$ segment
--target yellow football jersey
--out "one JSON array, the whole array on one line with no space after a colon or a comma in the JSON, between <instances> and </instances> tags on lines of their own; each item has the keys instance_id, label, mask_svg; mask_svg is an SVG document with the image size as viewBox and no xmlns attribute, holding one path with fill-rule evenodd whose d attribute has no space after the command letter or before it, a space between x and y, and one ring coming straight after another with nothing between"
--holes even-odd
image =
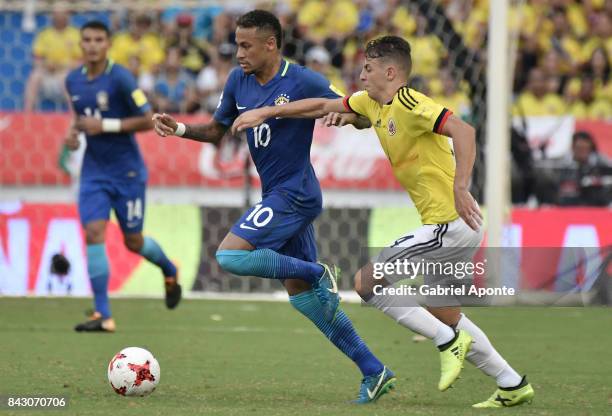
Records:
<instances>
[{"instance_id":1,"label":"yellow football jersey","mask_svg":"<svg viewBox=\"0 0 612 416\"><path fill-rule=\"evenodd\" d=\"M451 222L459 217L455 209L453 188L455 173L455 161L452 145L449 138L440 134L442 127L452 112L423 94L404 86L395 95L390 103L382 106L368 96L367 91L359 91L344 99L345 106L352 111L369 119L391 164L394 174L404 188L408 192L420 215L423 224L438 224Z\"/></svg>"},{"instance_id":2,"label":"yellow football jersey","mask_svg":"<svg viewBox=\"0 0 612 416\"><path fill-rule=\"evenodd\" d=\"M33 54L38 57L44 58L49 64L64 68L69 68L76 65L81 56L81 50L79 46L80 38L80 31L70 25L63 30L59 31L52 27L47 28L40 32L35 39L33 46Z\"/></svg>"}]
</instances>

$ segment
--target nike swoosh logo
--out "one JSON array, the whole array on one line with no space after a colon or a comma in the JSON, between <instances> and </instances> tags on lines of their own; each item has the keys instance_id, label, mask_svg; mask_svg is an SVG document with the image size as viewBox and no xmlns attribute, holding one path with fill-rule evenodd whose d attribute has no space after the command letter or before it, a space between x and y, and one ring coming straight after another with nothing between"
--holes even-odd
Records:
<instances>
[{"instance_id":1,"label":"nike swoosh logo","mask_svg":"<svg viewBox=\"0 0 612 416\"><path fill-rule=\"evenodd\" d=\"M332 283L332 288L331 288L326 289L330 292L335 294L338 293L338 289L336 280L332 278L330 279Z\"/></svg>"},{"instance_id":2,"label":"nike swoosh logo","mask_svg":"<svg viewBox=\"0 0 612 416\"><path fill-rule=\"evenodd\" d=\"M380 388L382 382L386 374L386 367L385 367L382 372L377 384L373 391L370 391L369 388L366 388L368 396L370 399L371 400L375 397L376 393Z\"/></svg>"},{"instance_id":3,"label":"nike swoosh logo","mask_svg":"<svg viewBox=\"0 0 612 416\"><path fill-rule=\"evenodd\" d=\"M74 101L78 101L80 97L81 96L76 95L72 95L74 96L71 96L71 100Z\"/></svg>"},{"instance_id":4,"label":"nike swoosh logo","mask_svg":"<svg viewBox=\"0 0 612 416\"><path fill-rule=\"evenodd\" d=\"M242 229L257 230L257 228L252 227L245 224L246 223L241 223L240 226L241 230Z\"/></svg>"},{"instance_id":5,"label":"nike swoosh logo","mask_svg":"<svg viewBox=\"0 0 612 416\"><path fill-rule=\"evenodd\" d=\"M243 110L247 108L246 106L244 107L240 106L237 104L236 103L236 108L239 110Z\"/></svg>"}]
</instances>

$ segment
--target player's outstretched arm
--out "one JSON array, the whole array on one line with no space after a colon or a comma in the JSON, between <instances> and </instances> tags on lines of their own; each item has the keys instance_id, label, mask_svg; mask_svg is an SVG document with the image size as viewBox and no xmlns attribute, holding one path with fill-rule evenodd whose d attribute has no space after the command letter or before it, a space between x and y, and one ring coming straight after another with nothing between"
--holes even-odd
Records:
<instances>
[{"instance_id":1,"label":"player's outstretched arm","mask_svg":"<svg viewBox=\"0 0 612 416\"><path fill-rule=\"evenodd\" d=\"M452 138L454 148L456 163L456 170L454 184L454 196L456 209L461 218L474 230L478 230L482 222L483 216L476 201L469 192L469 187L476 154L476 149L475 130L472 126L452 114L442 128L442 134Z\"/></svg>"},{"instance_id":2,"label":"player's outstretched arm","mask_svg":"<svg viewBox=\"0 0 612 416\"><path fill-rule=\"evenodd\" d=\"M115 133L124 132L128 133L133 132L149 130L154 127L151 118L151 113L147 111L144 115L119 119L107 118L100 118L89 116L78 116L75 122L75 126L77 130L85 132L88 135L95 135L103 133Z\"/></svg>"},{"instance_id":3,"label":"player's outstretched arm","mask_svg":"<svg viewBox=\"0 0 612 416\"><path fill-rule=\"evenodd\" d=\"M266 119L274 117L291 118L320 118L331 112L342 113L349 111L344 107L342 99L310 98L292 102L278 106L268 106L248 111L240 115L234 122L232 128L232 133L236 134L248 128L255 127L263 123Z\"/></svg>"},{"instance_id":4,"label":"player's outstretched arm","mask_svg":"<svg viewBox=\"0 0 612 416\"><path fill-rule=\"evenodd\" d=\"M143 116L130 117L121 119L121 132L134 132L150 130L153 128L152 113L151 111L147 111Z\"/></svg>"},{"instance_id":5,"label":"player's outstretched arm","mask_svg":"<svg viewBox=\"0 0 612 416\"><path fill-rule=\"evenodd\" d=\"M176 136L197 141L218 144L226 133L228 127L218 122L213 119L210 123L204 124L185 124L177 122L173 117L165 113L161 114L157 113L153 115L154 128L157 134L162 137L172 136Z\"/></svg>"}]
</instances>

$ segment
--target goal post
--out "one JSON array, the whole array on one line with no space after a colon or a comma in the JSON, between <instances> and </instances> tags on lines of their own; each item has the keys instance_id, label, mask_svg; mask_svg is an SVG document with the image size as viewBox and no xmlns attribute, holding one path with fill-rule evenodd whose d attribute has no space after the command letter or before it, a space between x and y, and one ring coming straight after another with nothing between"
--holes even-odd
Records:
<instances>
[{"instance_id":1,"label":"goal post","mask_svg":"<svg viewBox=\"0 0 612 416\"><path fill-rule=\"evenodd\" d=\"M507 208L509 200L509 160L510 156L509 111L510 82L508 24L508 0L490 0L489 35L487 69L487 111L488 115L486 121L486 149L485 153L486 165L485 204L487 209L488 225L488 245L492 247L500 247L502 243L503 226L506 221Z\"/></svg>"}]
</instances>

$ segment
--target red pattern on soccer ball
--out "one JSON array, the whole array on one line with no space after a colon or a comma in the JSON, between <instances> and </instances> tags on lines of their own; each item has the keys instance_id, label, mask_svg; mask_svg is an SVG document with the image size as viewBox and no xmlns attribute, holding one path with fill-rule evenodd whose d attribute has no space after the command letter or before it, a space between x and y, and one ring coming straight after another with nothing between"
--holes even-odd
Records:
<instances>
[{"instance_id":1,"label":"red pattern on soccer ball","mask_svg":"<svg viewBox=\"0 0 612 416\"><path fill-rule=\"evenodd\" d=\"M126 355L125 355L121 353L117 353L114 358L110 361L109 366L109 371L112 371L113 366L116 361L117 360L122 358L126 358Z\"/></svg>"},{"instance_id":2,"label":"red pattern on soccer ball","mask_svg":"<svg viewBox=\"0 0 612 416\"><path fill-rule=\"evenodd\" d=\"M151 382L155 381L155 377L150 371L150 362L147 360L144 365L132 364L128 364L129 369L136 372L136 378L133 386L140 386L143 381L151 381Z\"/></svg>"},{"instance_id":3,"label":"red pattern on soccer ball","mask_svg":"<svg viewBox=\"0 0 612 416\"><path fill-rule=\"evenodd\" d=\"M120 395L125 396L126 394L127 388L128 387L124 386L120 388L116 388L111 381L111 386L116 393Z\"/></svg>"}]
</instances>

